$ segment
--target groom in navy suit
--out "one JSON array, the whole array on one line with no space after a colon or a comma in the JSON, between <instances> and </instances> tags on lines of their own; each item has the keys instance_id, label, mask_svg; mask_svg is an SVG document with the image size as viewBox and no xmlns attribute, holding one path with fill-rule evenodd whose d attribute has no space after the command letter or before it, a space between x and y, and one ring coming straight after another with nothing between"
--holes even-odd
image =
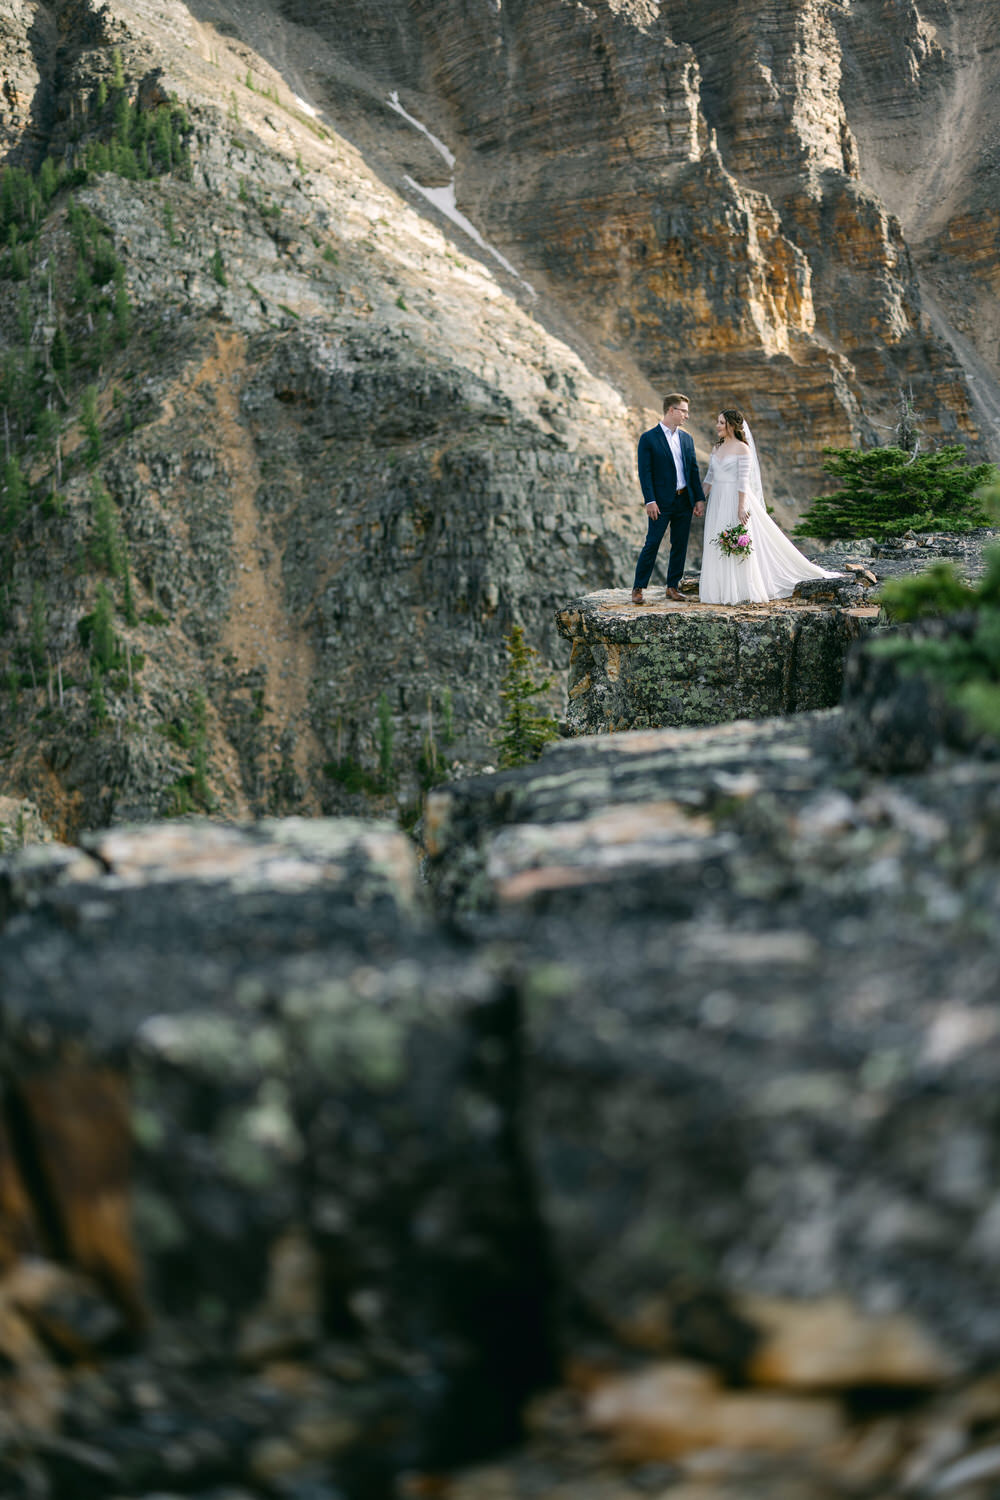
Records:
<instances>
[{"instance_id":1,"label":"groom in navy suit","mask_svg":"<svg viewBox=\"0 0 1000 1500\"><path fill-rule=\"evenodd\" d=\"M679 393L671 393L664 398L662 420L640 437L638 447L638 474L648 520L647 536L638 558L631 598L633 604L644 605L643 590L648 584L661 542L669 525L671 537L665 594L668 599L681 603L687 602L677 587L683 573L692 517L705 515L705 499L692 438L682 429L689 416L689 398Z\"/></svg>"}]
</instances>

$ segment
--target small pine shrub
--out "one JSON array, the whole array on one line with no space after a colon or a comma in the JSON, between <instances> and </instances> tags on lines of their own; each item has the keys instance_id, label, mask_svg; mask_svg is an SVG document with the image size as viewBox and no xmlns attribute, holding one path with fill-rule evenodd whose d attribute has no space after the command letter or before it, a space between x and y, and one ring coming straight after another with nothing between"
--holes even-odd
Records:
<instances>
[{"instance_id":1,"label":"small pine shrub","mask_svg":"<svg viewBox=\"0 0 1000 1500\"><path fill-rule=\"evenodd\" d=\"M824 539L895 536L909 529L920 531L965 531L990 522L976 491L998 476L992 464L969 465L962 445L950 445L928 454L911 454L896 446L882 447L862 452L850 449L825 448L824 470L842 481L839 489L816 500L795 530L798 535Z\"/></svg>"},{"instance_id":2,"label":"small pine shrub","mask_svg":"<svg viewBox=\"0 0 1000 1500\"><path fill-rule=\"evenodd\" d=\"M888 580L879 591L879 602L895 623L909 623L922 618L935 617L977 607L978 592L959 579L952 566L944 562L936 562L924 571L914 576Z\"/></svg>"},{"instance_id":3,"label":"small pine shrub","mask_svg":"<svg viewBox=\"0 0 1000 1500\"><path fill-rule=\"evenodd\" d=\"M92 662L103 672L110 670L116 663L118 655L118 647L114 627L114 601L106 584L102 582L98 587L94 611L91 620L90 645Z\"/></svg>"},{"instance_id":4,"label":"small pine shrub","mask_svg":"<svg viewBox=\"0 0 1000 1500\"><path fill-rule=\"evenodd\" d=\"M26 510L28 497L28 486L17 456L13 455L5 464L3 474L3 487L0 496L2 518L4 529L8 531L13 529L18 523Z\"/></svg>"},{"instance_id":5,"label":"small pine shrub","mask_svg":"<svg viewBox=\"0 0 1000 1500\"><path fill-rule=\"evenodd\" d=\"M102 235L94 240L90 272L92 283L97 286L105 286L114 279L120 268L119 262L110 241Z\"/></svg>"},{"instance_id":6,"label":"small pine shrub","mask_svg":"<svg viewBox=\"0 0 1000 1500\"><path fill-rule=\"evenodd\" d=\"M122 574L124 549L116 511L111 496L99 478L95 477L92 483L92 501L90 551L94 562L105 569L113 577L118 577Z\"/></svg>"},{"instance_id":7,"label":"small pine shrub","mask_svg":"<svg viewBox=\"0 0 1000 1500\"><path fill-rule=\"evenodd\" d=\"M446 688L442 691L441 700L441 734L442 742L447 746L452 744L455 738L454 715L452 692L450 688Z\"/></svg>"},{"instance_id":8,"label":"small pine shrub","mask_svg":"<svg viewBox=\"0 0 1000 1500\"><path fill-rule=\"evenodd\" d=\"M17 281L27 281L30 275L30 264L28 250L26 244L16 244L11 247L9 266L9 274L11 279Z\"/></svg>"},{"instance_id":9,"label":"small pine shrub","mask_svg":"<svg viewBox=\"0 0 1000 1500\"><path fill-rule=\"evenodd\" d=\"M532 661L539 653L525 642L522 626L516 624L505 638L508 656L508 668L501 685L500 696L505 705L505 715L494 742L499 750L499 759L501 767L514 767L537 759L546 743L558 737L558 723L552 716L539 710L534 700L549 689L552 681L548 678L536 683L532 675Z\"/></svg>"},{"instance_id":10,"label":"small pine shrub","mask_svg":"<svg viewBox=\"0 0 1000 1500\"><path fill-rule=\"evenodd\" d=\"M65 384L69 379L71 356L71 348L69 339L63 324L59 323L54 334L50 348L50 360L54 371L58 378Z\"/></svg>"},{"instance_id":11,"label":"small pine shrub","mask_svg":"<svg viewBox=\"0 0 1000 1500\"><path fill-rule=\"evenodd\" d=\"M30 632L29 651L31 661L36 670L40 670L45 666L46 652L47 624L45 592L37 579L33 585L30 615Z\"/></svg>"},{"instance_id":12,"label":"small pine shrub","mask_svg":"<svg viewBox=\"0 0 1000 1500\"><path fill-rule=\"evenodd\" d=\"M394 750L395 732L392 717L391 707L386 692L381 692L377 704L377 727L376 738L380 780L384 790L390 789L394 780Z\"/></svg>"},{"instance_id":13,"label":"small pine shrub","mask_svg":"<svg viewBox=\"0 0 1000 1500\"><path fill-rule=\"evenodd\" d=\"M84 307L89 305L93 291L93 284L87 262L83 254L79 253L77 257L76 269L72 287L72 300L77 306Z\"/></svg>"},{"instance_id":14,"label":"small pine shrub","mask_svg":"<svg viewBox=\"0 0 1000 1500\"><path fill-rule=\"evenodd\" d=\"M223 256L220 248L217 246L210 263L210 270L213 277L220 286L226 287L228 283Z\"/></svg>"},{"instance_id":15,"label":"small pine shrub","mask_svg":"<svg viewBox=\"0 0 1000 1500\"><path fill-rule=\"evenodd\" d=\"M55 195L59 185L59 172L56 164L51 157L46 157L40 169L38 179L38 185L44 202L48 204Z\"/></svg>"},{"instance_id":16,"label":"small pine shrub","mask_svg":"<svg viewBox=\"0 0 1000 1500\"><path fill-rule=\"evenodd\" d=\"M363 793L377 796L383 789L380 779L369 771L353 756L345 756L324 765L324 773L327 778L336 782L351 794Z\"/></svg>"},{"instance_id":17,"label":"small pine shrub","mask_svg":"<svg viewBox=\"0 0 1000 1500\"><path fill-rule=\"evenodd\" d=\"M92 384L86 387L83 393L81 405L81 422L86 440L84 458L89 467L93 467L99 461L101 454L101 437L97 403L98 397L97 386Z\"/></svg>"},{"instance_id":18,"label":"small pine shrub","mask_svg":"<svg viewBox=\"0 0 1000 1500\"><path fill-rule=\"evenodd\" d=\"M879 602L893 621L918 626L909 633L892 634L871 641L867 649L876 655L891 658L903 673L920 674L942 685L949 697L978 729L1000 739L1000 547L993 547L986 553L987 565L983 578L972 588L959 579L950 564L940 563L918 575L892 580L881 587ZM952 623L945 633L921 635L918 622L943 617Z\"/></svg>"}]
</instances>

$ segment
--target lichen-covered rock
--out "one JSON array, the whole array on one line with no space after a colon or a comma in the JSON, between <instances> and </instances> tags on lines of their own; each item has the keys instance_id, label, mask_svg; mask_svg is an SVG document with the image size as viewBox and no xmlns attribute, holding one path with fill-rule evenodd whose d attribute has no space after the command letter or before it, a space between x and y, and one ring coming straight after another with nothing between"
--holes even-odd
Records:
<instances>
[{"instance_id":1,"label":"lichen-covered rock","mask_svg":"<svg viewBox=\"0 0 1000 1500\"><path fill-rule=\"evenodd\" d=\"M529 1132L543 1213L568 1310L585 1308L624 1341L684 1350L739 1374L750 1360L760 1332L748 1299L751 1292L786 1297L845 1295L866 1312L908 1310L930 1339L966 1368L1000 1355L1000 1323L980 1314L992 1255L993 1109L989 1079L1000 1037L992 1018L1000 884L993 837L1000 810L1000 771L993 762L943 764L901 785L861 773L842 755L837 712L762 723L564 741L531 768L439 791L432 813L430 874L456 909L478 897L471 931L523 934ZM454 883L448 869L452 839L458 855Z\"/></svg>"},{"instance_id":2,"label":"lichen-covered rock","mask_svg":"<svg viewBox=\"0 0 1000 1500\"><path fill-rule=\"evenodd\" d=\"M559 632L572 642L567 723L570 733L590 734L673 725L703 725L834 706L840 700L846 652L877 619L878 609L864 604L773 602L766 605L728 606L658 603L656 590L650 590L651 606L632 606L627 589L590 594L569 604L556 615ZM837 599L837 585L823 583L827 599Z\"/></svg>"},{"instance_id":3,"label":"lichen-covered rock","mask_svg":"<svg viewBox=\"0 0 1000 1500\"><path fill-rule=\"evenodd\" d=\"M328 1373L324 1403L342 1413L334 1431L312 1443L312 1459L356 1495L376 1492L406 1468L458 1462L514 1438L523 1397L551 1370L546 1329L547 1273L518 1135L519 1072L512 990L497 967L430 930L415 890L415 862L404 836L379 824L290 820L241 829L196 823L106 833L91 841L94 858L38 849L14 857L3 869L6 920L0 988L0 1064L8 1118L17 1122L7 1158L0 1146L0 1225L16 1249L12 1211L19 1186L38 1236L103 1285L134 1339L145 1338L157 1388L169 1347L214 1351L224 1389L282 1357L305 1358ZM275 1413L250 1419L254 1484L273 1480L269 1441L288 1437ZM305 1472L308 1456L293 1434L281 1467ZM171 1477L150 1455L138 1472L146 1485Z\"/></svg>"},{"instance_id":4,"label":"lichen-covered rock","mask_svg":"<svg viewBox=\"0 0 1000 1500\"><path fill-rule=\"evenodd\" d=\"M52 831L43 821L35 804L28 799L0 796L0 854L8 853L31 844L52 842L55 836Z\"/></svg>"},{"instance_id":5,"label":"lichen-covered rock","mask_svg":"<svg viewBox=\"0 0 1000 1500\"><path fill-rule=\"evenodd\" d=\"M947 1391L1000 1360L1000 1323L989 1310L1000 1254L995 1197L1000 788L995 761L952 761L894 782L844 759L838 710L765 721L563 740L533 766L444 788L428 810L428 873L448 929L422 903L407 842L389 827L359 823L175 824L96 835L87 852L37 845L4 863L0 981L0 1308L10 1401L35 1401L39 1433L0 1459L13 1494L31 1465L125 1494L231 1482L257 1498L281 1484L359 1500L514 1442L528 1394L558 1374L593 1398L553 1397L554 1428L515 1461L509 1482L549 1469L553 1492L601 1466L613 1494L624 1461L697 1465L716 1433L730 1433L752 1496L782 1494L801 1419L816 1422L819 1493L849 1492L864 1443L858 1412L874 1391L906 1401L908 1427L864 1450L866 1483L896 1484L906 1456L929 1439ZM686 1439L645 1398L681 1361L693 1361L696 1404ZM1000 1405L968 1386L950 1454L1000 1422ZM24 1282L24 1257L57 1252L75 1268L73 1284Z\"/></svg>"}]
</instances>

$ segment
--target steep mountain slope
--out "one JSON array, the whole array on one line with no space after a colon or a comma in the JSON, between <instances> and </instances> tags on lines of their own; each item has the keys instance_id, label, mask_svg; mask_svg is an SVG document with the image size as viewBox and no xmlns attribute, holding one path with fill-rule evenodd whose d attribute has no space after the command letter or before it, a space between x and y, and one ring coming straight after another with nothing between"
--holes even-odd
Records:
<instances>
[{"instance_id":1,"label":"steep mountain slope","mask_svg":"<svg viewBox=\"0 0 1000 1500\"><path fill-rule=\"evenodd\" d=\"M21 290L32 360L51 364L52 318L76 340L60 453L40 455L31 412L23 419L34 501L12 531L6 563L7 640L15 665L11 785L33 789L43 811L60 829L203 804L228 812L324 808L377 783L378 756L411 802L421 775L441 776L441 754L489 754L483 731L497 716L503 633L516 619L553 655L553 611L567 591L621 575L637 531L630 430L622 397L523 311L489 271L466 257L372 173L347 140L330 134L255 55L176 8L164 14L94 12L95 45L79 40L58 55L61 108L46 151L72 159L118 125L104 117L128 98L162 99L180 83L189 113L189 170L140 181L100 171L54 196ZM105 663L99 707L78 630L110 565L97 540L102 486L127 547L136 618L129 626L119 567L115 659ZM98 363L91 347L113 313L74 302L74 219L80 212L121 271L131 308L128 340L107 338ZM97 395L98 440L75 423L88 382ZM20 313L10 307L8 343L20 349ZM425 137L400 121L421 152ZM116 67L133 86L114 85Z\"/></svg>"},{"instance_id":2,"label":"steep mountain slope","mask_svg":"<svg viewBox=\"0 0 1000 1500\"><path fill-rule=\"evenodd\" d=\"M667 385L691 391L696 439L704 447L717 405L740 400L756 420L779 517L792 518L820 482L821 445L879 435L901 382L911 383L928 432L987 445L997 363L996 133L987 108L998 65L985 2L916 7L901 0L684 7L672 0L459 4L452 0L306 5L303 0L14 1L2 20L3 94L0 135L9 164L51 177L35 208L10 202L2 312L7 449L27 477L5 487L4 646L8 663L4 790L33 797L59 830L201 806L229 813L332 809L387 790L410 805L448 761L487 759L507 628L519 620L550 666L564 663L551 618L566 596L627 581L642 526L632 471L634 438ZM109 643L100 601L101 584L115 606ZM915 255L933 300L924 316Z\"/></svg>"}]
</instances>

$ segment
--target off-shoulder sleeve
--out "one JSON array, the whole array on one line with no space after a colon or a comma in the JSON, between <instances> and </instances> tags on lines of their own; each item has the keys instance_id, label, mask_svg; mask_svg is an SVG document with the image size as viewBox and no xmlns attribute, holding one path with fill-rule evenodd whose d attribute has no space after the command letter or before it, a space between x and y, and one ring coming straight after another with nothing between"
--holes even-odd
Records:
<instances>
[{"instance_id":1,"label":"off-shoulder sleeve","mask_svg":"<svg viewBox=\"0 0 1000 1500\"><path fill-rule=\"evenodd\" d=\"M750 460L749 455L738 457L738 486L740 491L747 492L750 470Z\"/></svg>"},{"instance_id":2,"label":"off-shoulder sleeve","mask_svg":"<svg viewBox=\"0 0 1000 1500\"><path fill-rule=\"evenodd\" d=\"M712 484L714 477L714 465L715 457L714 453L710 457L710 461L703 482L703 488L707 490Z\"/></svg>"}]
</instances>

